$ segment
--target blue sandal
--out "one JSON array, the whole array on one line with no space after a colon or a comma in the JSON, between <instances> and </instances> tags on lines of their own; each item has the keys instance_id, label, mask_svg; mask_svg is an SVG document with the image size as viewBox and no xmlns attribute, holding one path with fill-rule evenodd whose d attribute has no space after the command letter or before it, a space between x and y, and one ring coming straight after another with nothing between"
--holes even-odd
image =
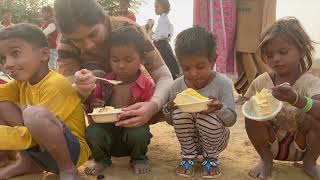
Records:
<instances>
[{"instance_id":1,"label":"blue sandal","mask_svg":"<svg viewBox=\"0 0 320 180\"><path fill-rule=\"evenodd\" d=\"M220 165L218 160L216 159L212 160L204 160L202 164L203 168L203 170L201 174L202 177L207 179L216 178L220 176L221 174L221 170L219 165ZM211 173L212 168L217 168L218 170L218 174L211 175L210 173ZM208 173L207 174L203 174L204 171Z\"/></svg>"},{"instance_id":2,"label":"blue sandal","mask_svg":"<svg viewBox=\"0 0 320 180\"><path fill-rule=\"evenodd\" d=\"M196 164L196 160L192 159L186 160L181 159L176 168L176 172L178 176L187 177L193 177L194 175L195 166ZM179 168L179 171L181 167L183 167L184 173L179 173L178 170ZM192 173L189 175L190 174L186 174L190 169Z\"/></svg>"}]
</instances>

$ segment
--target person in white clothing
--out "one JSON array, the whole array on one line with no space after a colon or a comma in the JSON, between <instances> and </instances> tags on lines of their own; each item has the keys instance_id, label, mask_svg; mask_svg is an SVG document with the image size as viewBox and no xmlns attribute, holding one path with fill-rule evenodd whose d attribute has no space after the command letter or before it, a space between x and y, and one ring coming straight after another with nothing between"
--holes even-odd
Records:
<instances>
[{"instance_id":1,"label":"person in white clothing","mask_svg":"<svg viewBox=\"0 0 320 180\"><path fill-rule=\"evenodd\" d=\"M175 79L180 76L180 72L178 64L174 55L171 47L169 43L173 35L174 31L173 26L167 16L170 10L170 4L168 0L156 0L155 3L155 11L156 15L160 15L159 19L158 20L158 24L154 34L153 33L152 38L153 40L155 45L159 51L169 69L174 79Z\"/></svg>"}]
</instances>

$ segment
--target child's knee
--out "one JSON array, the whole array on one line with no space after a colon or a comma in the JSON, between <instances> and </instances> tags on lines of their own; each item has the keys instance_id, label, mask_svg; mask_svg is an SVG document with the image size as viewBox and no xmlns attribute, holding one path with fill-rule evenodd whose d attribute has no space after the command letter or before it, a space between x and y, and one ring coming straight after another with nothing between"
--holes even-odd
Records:
<instances>
[{"instance_id":1,"label":"child's knee","mask_svg":"<svg viewBox=\"0 0 320 180\"><path fill-rule=\"evenodd\" d=\"M149 142L151 137L150 136L150 131L149 126L145 125L137 128L128 128L127 131L127 143L130 144L148 143Z\"/></svg>"},{"instance_id":2,"label":"child's knee","mask_svg":"<svg viewBox=\"0 0 320 180\"><path fill-rule=\"evenodd\" d=\"M257 121L245 118L245 125L246 129L251 128L249 129L254 129L254 128L263 126L271 128L272 125L271 124L269 121L264 121L266 122L260 121L262 122L258 121Z\"/></svg>"},{"instance_id":3,"label":"child's knee","mask_svg":"<svg viewBox=\"0 0 320 180\"><path fill-rule=\"evenodd\" d=\"M94 124L90 124L86 129L86 138L87 140L90 144L94 144L98 143L98 144L102 142L102 143L106 143L106 141L111 141L110 139L109 132L99 124L93 123Z\"/></svg>"},{"instance_id":4,"label":"child's knee","mask_svg":"<svg viewBox=\"0 0 320 180\"><path fill-rule=\"evenodd\" d=\"M29 128L37 127L44 128L48 126L48 124L46 120L50 119L50 113L46 107L37 106L33 106L24 110L22 114L23 115L24 125Z\"/></svg>"}]
</instances>

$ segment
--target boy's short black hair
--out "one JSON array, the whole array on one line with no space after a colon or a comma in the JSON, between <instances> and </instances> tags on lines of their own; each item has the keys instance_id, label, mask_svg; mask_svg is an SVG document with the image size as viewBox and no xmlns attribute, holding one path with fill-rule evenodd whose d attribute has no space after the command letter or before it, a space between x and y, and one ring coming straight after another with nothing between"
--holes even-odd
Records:
<instances>
[{"instance_id":1,"label":"boy's short black hair","mask_svg":"<svg viewBox=\"0 0 320 180\"><path fill-rule=\"evenodd\" d=\"M129 25L118 28L111 33L110 44L111 47L128 46L134 46L134 47L140 56L141 57L145 56L144 55L145 49L145 40L142 32L134 25Z\"/></svg>"},{"instance_id":2,"label":"boy's short black hair","mask_svg":"<svg viewBox=\"0 0 320 180\"><path fill-rule=\"evenodd\" d=\"M216 54L216 44L215 39L211 32L207 31L206 29L201 27L195 26L196 27L189 28L185 30L178 34L175 40L175 52L178 59L179 61L182 57L191 56L207 56L213 64L214 62L215 64Z\"/></svg>"},{"instance_id":3,"label":"boy's short black hair","mask_svg":"<svg viewBox=\"0 0 320 180\"><path fill-rule=\"evenodd\" d=\"M58 28L60 32L68 34L73 32L77 25L93 26L100 23L104 23L106 16L106 15L102 7L98 4L96 0L55 0L54 5L56 23Z\"/></svg>"},{"instance_id":4,"label":"boy's short black hair","mask_svg":"<svg viewBox=\"0 0 320 180\"><path fill-rule=\"evenodd\" d=\"M52 15L53 15L53 11L54 12L52 7L50 6L46 6L42 7L41 11L42 13L46 12L51 14Z\"/></svg>"},{"instance_id":5,"label":"boy's short black hair","mask_svg":"<svg viewBox=\"0 0 320 180\"><path fill-rule=\"evenodd\" d=\"M17 24L1 29L0 32L0 41L11 39L20 39L26 41L26 42L31 44L33 47L40 48L48 47L48 42L46 37L42 30L38 27L38 26L26 23L19 23L21 24Z\"/></svg>"}]
</instances>

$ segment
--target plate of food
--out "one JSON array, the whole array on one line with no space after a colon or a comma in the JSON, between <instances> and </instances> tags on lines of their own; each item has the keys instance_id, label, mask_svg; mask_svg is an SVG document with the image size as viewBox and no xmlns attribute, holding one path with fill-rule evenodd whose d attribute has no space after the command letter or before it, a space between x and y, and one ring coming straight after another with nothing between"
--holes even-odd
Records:
<instances>
[{"instance_id":1,"label":"plate of food","mask_svg":"<svg viewBox=\"0 0 320 180\"><path fill-rule=\"evenodd\" d=\"M258 121L267 121L273 119L281 110L283 105L282 101L280 101L273 97L271 93L266 89L262 89L260 92L256 92L256 95L252 96L251 99L244 103L242 107L242 112L246 118Z\"/></svg>"},{"instance_id":2,"label":"plate of food","mask_svg":"<svg viewBox=\"0 0 320 180\"><path fill-rule=\"evenodd\" d=\"M95 123L110 123L114 122L119 121L118 115L123 111L121 109L117 109L111 106L106 106L104 107L98 108L94 108L93 112L88 114L89 115L90 115Z\"/></svg>"},{"instance_id":3,"label":"plate of food","mask_svg":"<svg viewBox=\"0 0 320 180\"><path fill-rule=\"evenodd\" d=\"M204 111L208 109L208 103L212 100L209 100L209 98L203 96L193 89L189 88L177 94L175 99L174 100L175 106L176 106L183 112L199 112Z\"/></svg>"}]
</instances>

